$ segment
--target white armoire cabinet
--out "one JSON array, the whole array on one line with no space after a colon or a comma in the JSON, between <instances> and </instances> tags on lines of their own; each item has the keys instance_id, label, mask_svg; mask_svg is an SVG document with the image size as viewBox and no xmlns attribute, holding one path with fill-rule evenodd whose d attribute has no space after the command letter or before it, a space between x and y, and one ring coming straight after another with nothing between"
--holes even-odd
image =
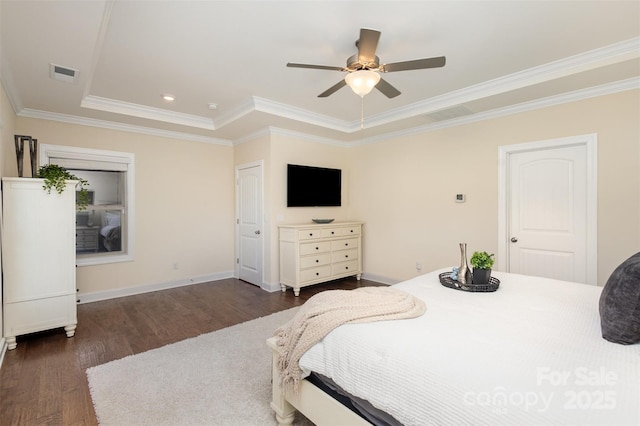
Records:
<instances>
[{"instance_id":1,"label":"white armoire cabinet","mask_svg":"<svg viewBox=\"0 0 640 426\"><path fill-rule=\"evenodd\" d=\"M75 181L67 181L63 194L58 194L54 188L49 195L43 188L43 180L32 178L2 178L3 211L2 238L3 291L4 333L9 350L16 348L16 336L63 326L68 337L73 337L77 323L76 297L75 226Z\"/></svg>"}]
</instances>

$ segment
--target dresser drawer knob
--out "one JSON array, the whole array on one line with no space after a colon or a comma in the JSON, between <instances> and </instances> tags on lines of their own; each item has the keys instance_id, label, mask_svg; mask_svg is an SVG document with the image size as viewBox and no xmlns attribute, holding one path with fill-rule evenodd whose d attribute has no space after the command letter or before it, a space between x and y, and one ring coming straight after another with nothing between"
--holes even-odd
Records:
<instances>
[{"instance_id":1,"label":"dresser drawer knob","mask_svg":"<svg viewBox=\"0 0 640 426\"><path fill-rule=\"evenodd\" d=\"M319 259L315 259L317 260L314 262L319 263Z\"/></svg>"},{"instance_id":2,"label":"dresser drawer knob","mask_svg":"<svg viewBox=\"0 0 640 426\"><path fill-rule=\"evenodd\" d=\"M309 236L313 236L313 233L309 233Z\"/></svg>"},{"instance_id":3,"label":"dresser drawer knob","mask_svg":"<svg viewBox=\"0 0 640 426\"><path fill-rule=\"evenodd\" d=\"M319 247L315 247L316 250L319 250Z\"/></svg>"},{"instance_id":4,"label":"dresser drawer knob","mask_svg":"<svg viewBox=\"0 0 640 426\"><path fill-rule=\"evenodd\" d=\"M320 275L318 274L320 273L316 272L316 276Z\"/></svg>"},{"instance_id":5,"label":"dresser drawer knob","mask_svg":"<svg viewBox=\"0 0 640 426\"><path fill-rule=\"evenodd\" d=\"M348 248L349 244L350 243L345 243L345 247L346 245Z\"/></svg>"},{"instance_id":6,"label":"dresser drawer knob","mask_svg":"<svg viewBox=\"0 0 640 426\"><path fill-rule=\"evenodd\" d=\"M345 258L348 258L349 256L350 255L345 255Z\"/></svg>"}]
</instances>

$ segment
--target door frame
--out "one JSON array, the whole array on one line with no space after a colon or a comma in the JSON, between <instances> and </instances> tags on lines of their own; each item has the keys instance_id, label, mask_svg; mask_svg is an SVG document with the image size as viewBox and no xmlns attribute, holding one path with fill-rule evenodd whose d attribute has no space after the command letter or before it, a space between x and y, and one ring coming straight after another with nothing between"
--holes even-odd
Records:
<instances>
[{"instance_id":1,"label":"door frame","mask_svg":"<svg viewBox=\"0 0 640 426\"><path fill-rule=\"evenodd\" d=\"M510 162L510 155L523 152L544 150L563 147L580 146L585 146L587 153L587 221L586 226L587 284L597 285L597 233L598 229L597 222L597 133L508 145L498 147L498 250L496 262L496 269L502 271L509 272L509 250L510 210L509 188L510 174L509 166Z\"/></svg>"},{"instance_id":2,"label":"door frame","mask_svg":"<svg viewBox=\"0 0 640 426\"><path fill-rule=\"evenodd\" d=\"M241 254L239 249L240 247L240 228L239 224L240 212L240 201L238 195L239 175L241 170L256 167L260 167L261 183L259 190L261 193L261 204L262 216L259 220L264 231L264 219L265 215L264 208L264 162L262 159L257 161L251 162L235 166L235 245L234 268L234 272L235 278L239 278L239 266L240 264L239 259ZM262 236L259 248L261 252L261 269L260 288L264 288L265 258L265 241L267 237L266 232L262 232Z\"/></svg>"}]
</instances>

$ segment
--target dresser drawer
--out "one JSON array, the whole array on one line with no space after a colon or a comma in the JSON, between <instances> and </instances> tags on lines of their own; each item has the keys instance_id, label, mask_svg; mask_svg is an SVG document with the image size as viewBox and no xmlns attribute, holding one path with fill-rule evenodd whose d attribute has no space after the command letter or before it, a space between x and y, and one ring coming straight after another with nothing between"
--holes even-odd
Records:
<instances>
[{"instance_id":1,"label":"dresser drawer","mask_svg":"<svg viewBox=\"0 0 640 426\"><path fill-rule=\"evenodd\" d=\"M322 237L322 229L307 229L305 230L300 230L298 233L298 239L301 241L313 239L317 239Z\"/></svg>"},{"instance_id":2,"label":"dresser drawer","mask_svg":"<svg viewBox=\"0 0 640 426\"><path fill-rule=\"evenodd\" d=\"M311 269L307 269L300 272L300 279L302 283L313 280L317 279L326 278L331 275L331 268L330 264L325 266Z\"/></svg>"},{"instance_id":3,"label":"dresser drawer","mask_svg":"<svg viewBox=\"0 0 640 426\"><path fill-rule=\"evenodd\" d=\"M331 250L333 251L345 249L356 248L358 247L358 243L359 239L357 238L348 238L350 239L345 239L334 241L331 242Z\"/></svg>"},{"instance_id":4,"label":"dresser drawer","mask_svg":"<svg viewBox=\"0 0 640 426\"><path fill-rule=\"evenodd\" d=\"M321 234L323 238L328 238L337 237L342 235L342 228L328 228L322 230Z\"/></svg>"},{"instance_id":5,"label":"dresser drawer","mask_svg":"<svg viewBox=\"0 0 640 426\"><path fill-rule=\"evenodd\" d=\"M321 254L308 256L300 258L300 268L303 269L315 267L325 265L331 264L331 253L323 253Z\"/></svg>"},{"instance_id":6,"label":"dresser drawer","mask_svg":"<svg viewBox=\"0 0 640 426\"><path fill-rule=\"evenodd\" d=\"M331 249L331 242L318 242L314 243L305 243L300 245L300 255L307 255L315 253L320 253L329 252Z\"/></svg>"},{"instance_id":7,"label":"dresser drawer","mask_svg":"<svg viewBox=\"0 0 640 426\"><path fill-rule=\"evenodd\" d=\"M357 273L359 270L359 264L358 260L351 260L353 261L342 262L336 263L332 265L332 275L336 275L346 273Z\"/></svg>"},{"instance_id":8,"label":"dresser drawer","mask_svg":"<svg viewBox=\"0 0 640 426\"><path fill-rule=\"evenodd\" d=\"M360 227L350 227L348 228L341 228L340 233L341 236L346 236L353 235L355 236L360 235Z\"/></svg>"},{"instance_id":9,"label":"dresser drawer","mask_svg":"<svg viewBox=\"0 0 640 426\"><path fill-rule=\"evenodd\" d=\"M332 263L341 262L352 260L358 260L358 249L348 249L346 250L341 250L332 252L331 259Z\"/></svg>"}]
</instances>

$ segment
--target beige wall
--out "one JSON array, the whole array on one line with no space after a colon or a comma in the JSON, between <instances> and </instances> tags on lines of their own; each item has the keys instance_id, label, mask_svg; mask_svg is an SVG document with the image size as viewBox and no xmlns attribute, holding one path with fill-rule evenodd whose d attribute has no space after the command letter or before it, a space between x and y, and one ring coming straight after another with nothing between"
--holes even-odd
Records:
<instances>
[{"instance_id":1,"label":"beige wall","mask_svg":"<svg viewBox=\"0 0 640 426\"><path fill-rule=\"evenodd\" d=\"M80 293L97 293L125 288L181 282L208 276L229 275L233 273L233 211L233 150L231 146L214 145L36 119L18 117L15 131L35 137L42 143L127 152L135 154L135 261L121 263L78 267L77 283ZM7 167L5 175L15 177L15 167ZM178 263L178 269L174 269L174 263Z\"/></svg>"},{"instance_id":2,"label":"beige wall","mask_svg":"<svg viewBox=\"0 0 640 426\"><path fill-rule=\"evenodd\" d=\"M265 283L274 285L279 281L277 223L307 223L315 217L365 221L364 250L365 274L394 282L417 275L415 262L423 262L423 272L456 264L459 259L457 243L466 240L471 250L497 251L497 146L591 133L598 133L599 235L599 281L602 285L617 264L640 249L640 143L638 91L631 91L481 122L351 148L315 143L277 132L263 135L234 147L199 143L35 119L15 117L2 93L2 147L0 161L3 176L16 176L13 133L31 134L42 143L131 152L136 155L136 250L134 262L78 268L78 286L82 294L185 281L202 276L230 275L234 269L235 166L263 161L265 197ZM287 162L343 169L343 206L338 208L286 208L286 166ZM459 205L452 201L455 193L466 193L468 202ZM172 269L175 261L180 269Z\"/></svg>"},{"instance_id":3,"label":"beige wall","mask_svg":"<svg viewBox=\"0 0 640 426\"><path fill-rule=\"evenodd\" d=\"M289 224L296 223L312 223L312 218L332 218L339 221L360 219L350 214L350 151L342 147L305 141L290 136L274 134L272 138L271 151L271 176L272 180L270 188L271 198L271 233L274 237L270 243L270 251L275 254L272 258L271 273L269 277L270 282L275 283L279 282L278 233L278 224L283 223ZM342 207L306 207L286 208L286 199L287 163L342 169Z\"/></svg>"},{"instance_id":4,"label":"beige wall","mask_svg":"<svg viewBox=\"0 0 640 426\"><path fill-rule=\"evenodd\" d=\"M621 93L485 121L353 148L351 168L351 214L365 221L364 266L366 274L396 280L406 279L418 274L415 268L416 261L423 262L423 272L455 265L459 262L458 242L467 242L470 250L497 252L498 175L498 146L593 133L598 133L598 282L602 286L612 271L620 262L640 250L640 111L638 90ZM455 193L466 193L467 203L454 203Z\"/></svg>"}]
</instances>

